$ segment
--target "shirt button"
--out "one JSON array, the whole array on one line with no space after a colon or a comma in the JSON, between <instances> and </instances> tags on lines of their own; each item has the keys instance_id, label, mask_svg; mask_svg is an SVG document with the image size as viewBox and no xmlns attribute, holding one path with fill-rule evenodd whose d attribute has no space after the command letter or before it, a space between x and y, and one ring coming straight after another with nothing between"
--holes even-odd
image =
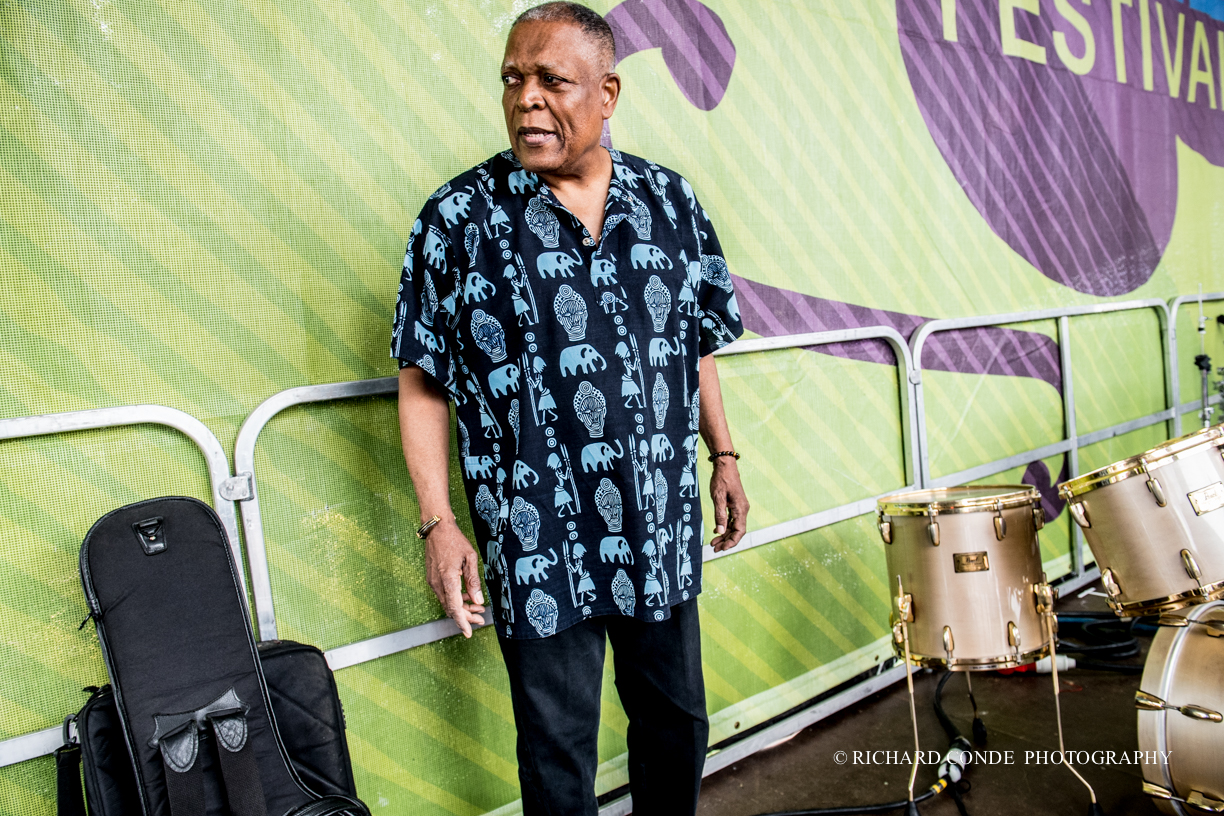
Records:
<instances>
[{"instance_id":1,"label":"shirt button","mask_svg":"<svg viewBox=\"0 0 1224 816\"><path fill-rule=\"evenodd\" d=\"M589 236L583 239L583 244L588 247L596 245L593 238Z\"/></svg>"}]
</instances>

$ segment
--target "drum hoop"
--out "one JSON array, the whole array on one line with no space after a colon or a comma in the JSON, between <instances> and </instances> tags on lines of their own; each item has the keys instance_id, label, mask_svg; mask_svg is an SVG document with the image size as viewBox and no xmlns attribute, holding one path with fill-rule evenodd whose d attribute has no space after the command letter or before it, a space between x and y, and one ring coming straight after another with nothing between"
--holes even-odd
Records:
<instances>
[{"instance_id":1,"label":"drum hoop","mask_svg":"<svg viewBox=\"0 0 1224 816\"><path fill-rule=\"evenodd\" d=\"M969 487L936 488L893 495L878 500L878 508L883 514L891 516L927 516L933 510L935 514L947 514L985 512L1001 509L1011 509L1029 506L1040 500L1040 494L1035 487L1028 485L977 485ZM1006 489L1011 492L989 497L954 499L955 491L983 490L981 489ZM906 497L917 493L934 494L944 493L949 497L944 500L917 502L900 501Z\"/></svg>"},{"instance_id":2,"label":"drum hoop","mask_svg":"<svg viewBox=\"0 0 1224 816\"><path fill-rule=\"evenodd\" d=\"M1141 616L1161 612L1169 612L1200 605L1224 598L1224 580L1180 593L1164 597L1116 604L1110 601L1110 606L1119 615L1125 617Z\"/></svg>"},{"instance_id":3,"label":"drum hoop","mask_svg":"<svg viewBox=\"0 0 1224 816\"><path fill-rule=\"evenodd\" d=\"M1202 453L1203 446L1224 447L1224 428L1213 426L1166 442L1140 454L1110 464L1091 472L1063 482L1058 486L1059 492L1064 499L1069 500L1099 488L1136 476L1141 476L1172 463Z\"/></svg>"},{"instance_id":4,"label":"drum hoop","mask_svg":"<svg viewBox=\"0 0 1224 816\"><path fill-rule=\"evenodd\" d=\"M930 668L945 668L950 671L992 670L1014 668L1033 663L1049 654L1049 646L1048 642L1037 649L1022 653L1018 656L1014 653L997 657L976 659L937 657L910 653L911 663L915 665ZM898 654L903 660L905 656Z\"/></svg>"}]
</instances>

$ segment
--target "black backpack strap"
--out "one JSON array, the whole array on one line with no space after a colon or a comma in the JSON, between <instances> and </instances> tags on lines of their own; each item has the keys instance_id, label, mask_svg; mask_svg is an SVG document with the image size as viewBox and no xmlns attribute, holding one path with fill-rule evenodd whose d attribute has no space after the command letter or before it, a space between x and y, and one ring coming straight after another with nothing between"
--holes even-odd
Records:
<instances>
[{"instance_id":1,"label":"black backpack strap","mask_svg":"<svg viewBox=\"0 0 1224 816\"><path fill-rule=\"evenodd\" d=\"M57 816L86 816L81 780L81 746L69 738L69 724L76 718L70 715L64 722L65 742L54 754L56 767L57 787Z\"/></svg>"},{"instance_id":2,"label":"black backpack strap","mask_svg":"<svg viewBox=\"0 0 1224 816\"><path fill-rule=\"evenodd\" d=\"M252 749L249 744L247 720L244 711L237 711L223 716L209 717L216 739L219 763L231 816L267 816L266 802L258 766Z\"/></svg>"},{"instance_id":3,"label":"black backpack strap","mask_svg":"<svg viewBox=\"0 0 1224 816\"><path fill-rule=\"evenodd\" d=\"M204 791L202 767L198 761L199 734L195 721L188 719L181 727L171 733L155 737L162 759L165 772L165 782L172 816L205 816L206 802ZM160 733L162 725L159 718L158 728Z\"/></svg>"},{"instance_id":4,"label":"black backpack strap","mask_svg":"<svg viewBox=\"0 0 1224 816\"><path fill-rule=\"evenodd\" d=\"M369 810L361 801L343 796L329 795L301 807L284 816L370 816Z\"/></svg>"}]
</instances>

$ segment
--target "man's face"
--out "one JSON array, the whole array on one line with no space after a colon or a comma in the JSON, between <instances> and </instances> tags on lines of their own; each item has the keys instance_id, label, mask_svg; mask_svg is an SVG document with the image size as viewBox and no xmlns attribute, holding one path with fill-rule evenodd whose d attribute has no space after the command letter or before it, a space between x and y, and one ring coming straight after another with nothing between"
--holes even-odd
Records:
<instances>
[{"instance_id":1,"label":"man's face","mask_svg":"<svg viewBox=\"0 0 1224 816\"><path fill-rule=\"evenodd\" d=\"M578 26L570 23L534 21L522 23L513 29L508 40L502 66L503 108L512 150L526 169L541 175L581 175L597 154L604 120L612 115L619 90L619 77L607 72L606 61L596 45L586 37Z\"/></svg>"}]
</instances>

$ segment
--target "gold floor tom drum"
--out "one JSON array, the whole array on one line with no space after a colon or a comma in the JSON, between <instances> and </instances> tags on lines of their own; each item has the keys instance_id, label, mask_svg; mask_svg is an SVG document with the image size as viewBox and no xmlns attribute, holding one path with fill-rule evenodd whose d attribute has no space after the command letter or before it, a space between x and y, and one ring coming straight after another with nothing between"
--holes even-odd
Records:
<instances>
[{"instance_id":1,"label":"gold floor tom drum","mask_svg":"<svg viewBox=\"0 0 1224 816\"><path fill-rule=\"evenodd\" d=\"M1216 602L1194 606L1178 615L1161 616L1163 625L1152 641L1136 700L1138 711L1138 743L1143 756L1144 791L1155 798L1162 811L1180 816L1224 811L1224 687L1219 680L1224 674L1224 604Z\"/></svg>"},{"instance_id":2,"label":"gold floor tom drum","mask_svg":"<svg viewBox=\"0 0 1224 816\"><path fill-rule=\"evenodd\" d=\"M897 494L879 500L877 512L880 532L884 540L891 594L897 595L899 580L904 603L894 602L894 619L908 606L910 653L914 663L957 670L982 670L1013 667L1033 662L1049 651L1037 605L1039 588L1045 588L1037 535L1043 521L1039 493L1028 485L942 488Z\"/></svg>"},{"instance_id":3,"label":"gold floor tom drum","mask_svg":"<svg viewBox=\"0 0 1224 816\"><path fill-rule=\"evenodd\" d=\"M1118 615L1132 616L1166 612L1224 596L1224 460L1221 456L1224 430L1215 426L1167 442L1146 452L1060 484L1059 490L1076 522L1080 525L1101 572L1110 605Z\"/></svg>"}]
</instances>

